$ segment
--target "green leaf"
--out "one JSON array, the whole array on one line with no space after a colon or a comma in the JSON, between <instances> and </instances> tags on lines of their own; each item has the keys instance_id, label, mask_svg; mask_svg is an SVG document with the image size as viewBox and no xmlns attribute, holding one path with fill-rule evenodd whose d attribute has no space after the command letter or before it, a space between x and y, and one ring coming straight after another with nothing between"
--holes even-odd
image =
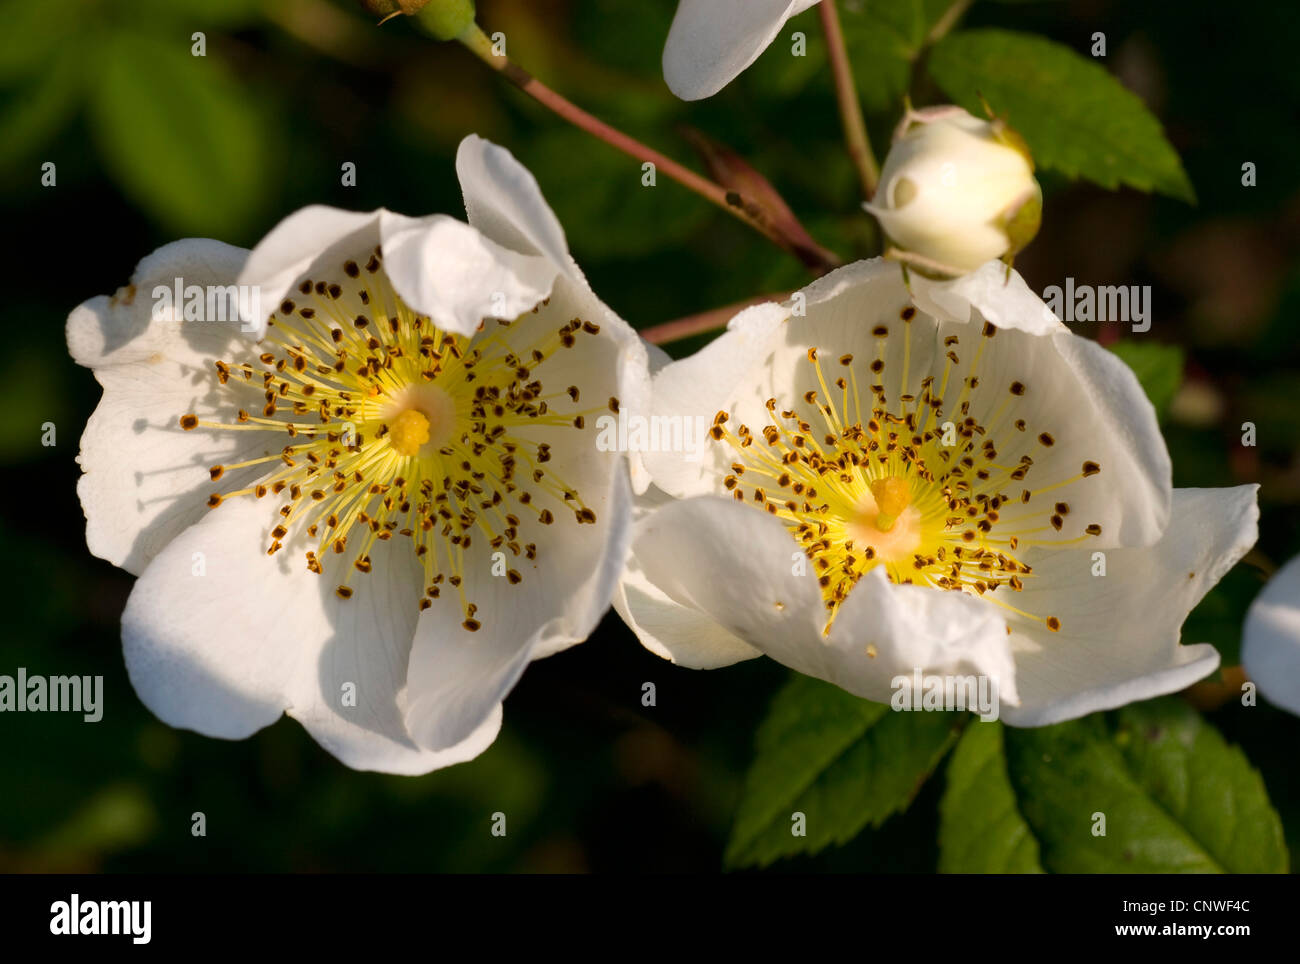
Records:
<instances>
[{"instance_id":1,"label":"green leaf","mask_svg":"<svg viewBox=\"0 0 1300 964\"><path fill-rule=\"evenodd\" d=\"M1035 729L1006 730L1008 772L1023 814L1038 839L1044 867L1055 873L1286 872L1288 861L1280 820L1269 802L1262 779L1244 756L1183 701L1172 697L1126 707L1116 713ZM1105 836L1093 836L1098 813L1105 815Z\"/></svg>"},{"instance_id":2,"label":"green leaf","mask_svg":"<svg viewBox=\"0 0 1300 964\"><path fill-rule=\"evenodd\" d=\"M216 57L192 57L187 37L167 38L124 32L107 36L91 101L93 123L99 149L112 175L130 195L167 227L178 232L231 237L254 219L273 179L268 170L266 135L251 94L226 76Z\"/></svg>"},{"instance_id":3,"label":"green leaf","mask_svg":"<svg viewBox=\"0 0 1300 964\"><path fill-rule=\"evenodd\" d=\"M1155 191L1194 203L1195 194L1176 152L1165 138L1161 125L1140 100L1102 67L1065 46L1039 37L1005 30L983 29L954 33L943 39L930 53L928 71L943 90L965 108L982 116L979 94L1026 139L1039 165L1093 181L1109 189L1125 184L1144 191Z\"/></svg>"},{"instance_id":4,"label":"green leaf","mask_svg":"<svg viewBox=\"0 0 1300 964\"><path fill-rule=\"evenodd\" d=\"M949 762L946 773L947 787L940 805L940 873L1042 873L1038 843L1018 808L1015 793L1009 781L1003 746L1003 726L996 722L979 722L968 725Z\"/></svg>"},{"instance_id":5,"label":"green leaf","mask_svg":"<svg viewBox=\"0 0 1300 964\"><path fill-rule=\"evenodd\" d=\"M1169 406L1182 383L1185 354L1180 346L1164 344L1144 340L1124 339L1109 346L1134 372L1148 398L1152 403L1161 419L1167 414Z\"/></svg>"},{"instance_id":6,"label":"green leaf","mask_svg":"<svg viewBox=\"0 0 1300 964\"><path fill-rule=\"evenodd\" d=\"M1126 707L1116 713L1116 740L1131 771L1137 774L1144 789L1165 811L1175 817L1227 871L1241 873L1286 873L1289 862L1281 822L1268 798L1264 782L1240 748L1228 744L1221 734L1185 702L1172 697Z\"/></svg>"},{"instance_id":7,"label":"green leaf","mask_svg":"<svg viewBox=\"0 0 1300 964\"><path fill-rule=\"evenodd\" d=\"M892 814L906 808L953 741L962 718L959 714L935 712L896 713L887 706L862 700L833 685L798 675L778 694L757 735L756 757L747 776L726 856L728 866L765 865L778 858L818 852L830 844L845 844L869 825L877 826ZM806 836L796 836L792 831L794 813L804 813Z\"/></svg>"}]
</instances>

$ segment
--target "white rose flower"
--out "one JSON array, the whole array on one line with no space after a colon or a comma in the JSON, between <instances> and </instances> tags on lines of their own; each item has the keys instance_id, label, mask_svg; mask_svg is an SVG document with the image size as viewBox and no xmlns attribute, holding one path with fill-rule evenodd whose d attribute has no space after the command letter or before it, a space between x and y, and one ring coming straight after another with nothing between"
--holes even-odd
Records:
<instances>
[{"instance_id":1,"label":"white rose flower","mask_svg":"<svg viewBox=\"0 0 1300 964\"><path fill-rule=\"evenodd\" d=\"M1247 674L1266 698L1293 713L1300 714L1300 555L1288 562L1274 574L1248 611L1243 630L1242 659Z\"/></svg>"},{"instance_id":2,"label":"white rose flower","mask_svg":"<svg viewBox=\"0 0 1300 964\"><path fill-rule=\"evenodd\" d=\"M1189 610L1256 539L1255 487L1172 490L1170 461L1151 407L1132 372L1109 351L1067 330L1018 277L996 261L956 282L902 281L899 267L880 260L849 265L812 284L792 304L755 306L736 316L725 333L692 357L672 363L653 377L652 413L666 424L701 418L713 437L704 455L648 451L642 458L656 488L675 498L638 518L631 560L614 606L648 649L687 667L714 668L762 654L865 698L886 703L900 675L985 675L996 685L1006 723L1044 725L1179 689L1215 670L1220 658L1211 644L1179 645L1179 629Z\"/></svg>"},{"instance_id":3,"label":"white rose flower","mask_svg":"<svg viewBox=\"0 0 1300 964\"><path fill-rule=\"evenodd\" d=\"M949 106L907 112L884 164L875 201L863 206L877 218L892 243L923 271L956 276L967 273L996 258L1009 260L1035 237L1041 218L1041 190L1033 175L1033 162L1022 140L1000 120L981 121L960 108Z\"/></svg>"},{"instance_id":4,"label":"white rose flower","mask_svg":"<svg viewBox=\"0 0 1300 964\"><path fill-rule=\"evenodd\" d=\"M141 699L164 722L216 737L244 738L288 712L324 747L351 767L414 774L473 758L492 742L501 723L501 703L529 662L585 639L607 607L626 551L630 496L625 457L597 449L589 419L649 392L644 344L594 296L567 251L564 234L530 174L504 150L472 136L462 142L456 161L470 222L308 207L285 219L251 253L213 241L189 239L165 246L141 261L129 288L82 304L68 317L68 342L75 361L93 369L105 392L82 437L80 487L90 551L138 576L122 620L127 671ZM243 306L245 321L202 320L205 293L234 284L260 296L264 311ZM174 287L199 294L181 305L163 294Z\"/></svg>"},{"instance_id":5,"label":"white rose flower","mask_svg":"<svg viewBox=\"0 0 1300 964\"><path fill-rule=\"evenodd\" d=\"M819 0L680 0L664 49L662 61L665 80L674 94L685 100L698 100L714 95L755 61L790 18L814 5Z\"/></svg>"}]
</instances>

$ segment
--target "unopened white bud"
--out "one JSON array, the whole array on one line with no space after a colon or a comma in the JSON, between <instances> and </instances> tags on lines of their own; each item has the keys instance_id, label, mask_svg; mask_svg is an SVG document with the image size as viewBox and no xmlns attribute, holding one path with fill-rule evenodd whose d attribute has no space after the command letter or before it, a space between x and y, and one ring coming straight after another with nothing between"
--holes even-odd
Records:
<instances>
[{"instance_id":1,"label":"unopened white bud","mask_svg":"<svg viewBox=\"0 0 1300 964\"><path fill-rule=\"evenodd\" d=\"M928 274L964 274L997 257L1008 261L1036 235L1041 218L1042 194L1033 174L1033 161L1022 139L1001 120L982 121L954 105L906 113L883 167L878 194L865 208L876 217L901 258Z\"/></svg>"}]
</instances>

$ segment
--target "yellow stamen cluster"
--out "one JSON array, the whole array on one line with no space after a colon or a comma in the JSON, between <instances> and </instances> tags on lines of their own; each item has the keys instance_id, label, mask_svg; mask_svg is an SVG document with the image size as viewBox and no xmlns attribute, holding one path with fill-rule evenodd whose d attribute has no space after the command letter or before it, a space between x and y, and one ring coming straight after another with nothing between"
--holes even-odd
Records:
<instances>
[{"instance_id":1,"label":"yellow stamen cluster","mask_svg":"<svg viewBox=\"0 0 1300 964\"><path fill-rule=\"evenodd\" d=\"M468 550L481 539L494 551L536 562L539 547L528 538L535 526L553 524L556 513L571 515L578 524L595 523L595 512L550 468L551 445L538 440L537 428L583 429L587 412L563 411L580 398L579 385L548 394L535 372L547 359L599 331L594 323L574 319L525 339L516 327L539 324L527 314L513 321L485 320L472 339L443 331L404 304L389 285L378 248L363 260L343 262L336 277L305 278L270 317L259 364L215 362L217 377L238 412L231 423L202 421L191 413L180 418L181 427L276 433L287 437L287 444L240 463L211 466L212 480L243 472L244 487L211 495L211 507L233 496L271 497L282 503L267 552L274 555L294 533L305 533L315 545L304 553L308 569L319 574L338 566L344 574L335 591L344 600L353 596L352 573L369 574L376 545L397 536L409 539L425 573L419 609L428 608L446 583L457 591L467 631L480 629L477 609L464 590ZM523 581L513 566L504 573L510 585Z\"/></svg>"},{"instance_id":2,"label":"yellow stamen cluster","mask_svg":"<svg viewBox=\"0 0 1300 964\"><path fill-rule=\"evenodd\" d=\"M986 389L974 410L971 395L980 386L979 363L997 328L984 324L973 360L963 366L958 335L947 336L935 371L921 373L916 394L909 390L912 326L916 311L910 305L899 313L905 339L903 369L893 381L899 390L892 400L885 384L885 346L897 325L874 326L875 357L867 366L873 377L863 394L852 354L837 357L838 375L828 380L816 347L806 353L818 383L791 407L779 409L776 398L766 400L769 421L756 436L745 424L729 429L730 413L720 410L713 419L712 438L730 445L738 457L723 482L735 497L783 520L815 569L828 615L823 633L829 634L837 613L854 585L872 568L883 565L889 581L976 594L1058 632L1062 624L1057 616L1029 614L992 595L999 589L1021 591L1033 570L1014 555L1020 547L1038 544L1034 534L1063 529L1070 504L1039 497L1101 471L1095 460L1084 461L1076 475L1033 489L1024 486L1035 460L1027 452L1014 461L1002 462L998 441L1013 449L1054 446L1055 438L1045 430L1032 437L1026 418L1015 418L1029 390L1026 381L1011 381L991 403ZM1100 525L1087 525L1079 539L1100 535ZM974 412L988 408L986 422Z\"/></svg>"}]
</instances>

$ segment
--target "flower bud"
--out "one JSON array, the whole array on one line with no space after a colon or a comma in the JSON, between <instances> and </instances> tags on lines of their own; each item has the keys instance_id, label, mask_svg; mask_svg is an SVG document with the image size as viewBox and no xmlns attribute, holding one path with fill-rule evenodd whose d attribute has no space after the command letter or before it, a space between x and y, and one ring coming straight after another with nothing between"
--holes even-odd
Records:
<instances>
[{"instance_id":1,"label":"flower bud","mask_svg":"<svg viewBox=\"0 0 1300 964\"><path fill-rule=\"evenodd\" d=\"M927 275L962 275L992 259L1000 258L1008 262L1037 234L1041 218L1042 194L1034 175L1032 157L1022 139L1001 120L983 121L952 105L918 111L907 109L883 168L875 202L864 205L878 220L894 248L893 255Z\"/></svg>"}]
</instances>

